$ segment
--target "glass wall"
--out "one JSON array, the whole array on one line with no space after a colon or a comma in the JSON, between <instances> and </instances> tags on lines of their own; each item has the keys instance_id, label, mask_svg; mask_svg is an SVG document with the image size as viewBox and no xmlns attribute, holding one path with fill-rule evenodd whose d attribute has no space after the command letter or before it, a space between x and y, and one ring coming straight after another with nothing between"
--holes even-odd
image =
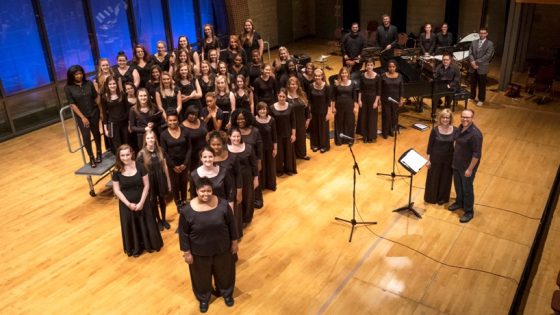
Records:
<instances>
[{"instance_id":1,"label":"glass wall","mask_svg":"<svg viewBox=\"0 0 560 315\"><path fill-rule=\"evenodd\" d=\"M90 1L100 55L101 58L108 58L111 64L116 64L116 56L119 51L124 51L129 58L132 58L131 52L132 48L130 33L127 14L127 6L125 0L93 0Z\"/></svg>"},{"instance_id":2,"label":"glass wall","mask_svg":"<svg viewBox=\"0 0 560 315\"><path fill-rule=\"evenodd\" d=\"M40 0L41 7L50 47L54 63L57 80L65 80L67 68L75 64L79 64L84 68L87 73L95 70L91 46L89 40L82 2L73 0Z\"/></svg>"},{"instance_id":3,"label":"glass wall","mask_svg":"<svg viewBox=\"0 0 560 315\"><path fill-rule=\"evenodd\" d=\"M2 82L5 93L9 95L22 91L42 86L50 83L51 79L48 70L35 17L35 12L31 0L19 0L17 1L8 0L0 2L0 52L0 78Z\"/></svg>"},{"instance_id":4,"label":"glass wall","mask_svg":"<svg viewBox=\"0 0 560 315\"><path fill-rule=\"evenodd\" d=\"M195 44L197 41L195 19L195 13L193 7L193 0L169 0L169 7L171 23L172 34L174 46L176 46L178 41L178 37L182 35L186 35L191 45Z\"/></svg>"},{"instance_id":5,"label":"glass wall","mask_svg":"<svg viewBox=\"0 0 560 315\"><path fill-rule=\"evenodd\" d=\"M145 45L149 52L156 53L156 43L161 40L165 41L166 37L164 27L163 12L162 14L161 0L132 0L134 17L138 36L138 43Z\"/></svg>"}]
</instances>

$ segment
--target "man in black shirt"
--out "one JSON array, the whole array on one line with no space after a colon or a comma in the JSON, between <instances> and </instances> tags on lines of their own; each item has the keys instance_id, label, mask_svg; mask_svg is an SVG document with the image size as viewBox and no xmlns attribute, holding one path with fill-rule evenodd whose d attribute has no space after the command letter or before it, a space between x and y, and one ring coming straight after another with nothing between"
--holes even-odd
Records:
<instances>
[{"instance_id":1,"label":"man in black shirt","mask_svg":"<svg viewBox=\"0 0 560 315\"><path fill-rule=\"evenodd\" d=\"M365 46L363 38L359 35L359 27L358 23L353 23L351 27L351 32L345 35L342 40L341 48L343 56L343 65L349 68L350 72L359 71L361 68L362 64L360 61L361 53Z\"/></svg>"},{"instance_id":2,"label":"man in black shirt","mask_svg":"<svg viewBox=\"0 0 560 315\"><path fill-rule=\"evenodd\" d=\"M483 138L481 131L473 124L474 110L466 109L461 112L461 125L459 128L459 133L455 139L455 147L452 164L454 185L457 197L455 202L447 208L451 211L463 208L465 213L460 219L460 223L468 223L474 216L474 197L473 182L481 157Z\"/></svg>"},{"instance_id":3,"label":"man in black shirt","mask_svg":"<svg viewBox=\"0 0 560 315\"><path fill-rule=\"evenodd\" d=\"M396 43L397 39L398 32L396 26L390 24L390 18L386 13L382 17L383 24L377 28L377 43L379 47L385 50L389 50Z\"/></svg>"}]
</instances>

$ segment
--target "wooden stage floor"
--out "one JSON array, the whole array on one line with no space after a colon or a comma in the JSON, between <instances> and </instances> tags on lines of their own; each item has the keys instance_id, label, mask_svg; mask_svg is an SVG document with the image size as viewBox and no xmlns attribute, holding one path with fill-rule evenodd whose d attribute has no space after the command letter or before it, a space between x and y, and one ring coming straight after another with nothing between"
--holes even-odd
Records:
<instances>
[{"instance_id":1,"label":"wooden stage floor","mask_svg":"<svg viewBox=\"0 0 560 315\"><path fill-rule=\"evenodd\" d=\"M209 314L430 314L507 314L560 160L560 116L557 103L544 107L494 102L504 96L489 91L489 104L476 110L475 122L484 133L483 157L475 183L475 218L468 224L459 224L460 212L448 212L445 207L423 203L425 169L414 178L413 199L424 218L390 212L407 203L409 182L405 179L396 180L394 190L390 191L390 181L376 172L391 172L392 138L372 144L357 143L354 148L362 173L357 182L358 219L378 221L377 225L356 228L352 243L347 242L351 226L334 220L335 216L351 218L352 162L347 146L334 147L326 154L310 153L311 161L298 161L298 175L280 178L277 192L265 192L265 208L258 210L240 245L234 308L228 309L220 298L210 304ZM90 198L85 178L72 175L81 163L79 156L68 154L60 123L0 144L0 202L2 206L0 314L198 314L198 305L192 293L187 267L180 254L176 235L177 215L173 206L168 209L172 229L163 232L164 246L160 252L129 259L122 250L117 201L109 193ZM397 148L398 155L410 147L425 153L429 133L408 128L402 131ZM550 313L547 299L535 292L534 310L526 314ZM557 250L546 257L549 273L559 270L560 257ZM406 127L428 115L411 112L400 120ZM323 47L313 42L308 45L313 57L323 53ZM558 240L560 220L555 220L550 236ZM397 172L404 175L405 170L399 166Z\"/></svg>"}]
</instances>

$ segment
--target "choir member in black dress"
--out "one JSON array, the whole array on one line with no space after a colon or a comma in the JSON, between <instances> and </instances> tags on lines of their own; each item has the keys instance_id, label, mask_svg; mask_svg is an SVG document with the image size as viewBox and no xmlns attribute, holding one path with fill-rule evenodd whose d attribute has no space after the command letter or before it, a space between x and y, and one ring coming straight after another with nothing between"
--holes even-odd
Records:
<instances>
[{"instance_id":1,"label":"choir member in black dress","mask_svg":"<svg viewBox=\"0 0 560 315\"><path fill-rule=\"evenodd\" d=\"M253 82L260 76L262 72L263 64L261 58L260 58L258 50L253 50L251 53L251 61L248 65L249 79L249 86L253 86Z\"/></svg>"},{"instance_id":2,"label":"choir member in black dress","mask_svg":"<svg viewBox=\"0 0 560 315\"><path fill-rule=\"evenodd\" d=\"M136 135L137 141L137 145L141 148L143 145L144 133L151 130L156 131L156 122L155 118L162 114L157 112L155 107L148 97L148 93L146 89L140 88L138 91L137 101L135 106L130 110L129 115L129 124L132 134Z\"/></svg>"},{"instance_id":3,"label":"choir member in black dress","mask_svg":"<svg viewBox=\"0 0 560 315\"><path fill-rule=\"evenodd\" d=\"M171 183L167 165L162 150L157 141L156 135L153 131L145 132L144 147L139 152L136 162L139 167L143 167L148 171L149 179L149 195L148 199L152 210L153 211L159 227L160 231L164 229L170 229L170 225L166 220L166 196L171 190Z\"/></svg>"},{"instance_id":4,"label":"choir member in black dress","mask_svg":"<svg viewBox=\"0 0 560 315\"><path fill-rule=\"evenodd\" d=\"M116 154L116 165L115 170L112 176L113 186L113 190L119 201L119 210L124 252L129 256L138 257L145 250L149 252L158 251L164 245L154 217L153 212L147 199L149 192L149 181L148 174L144 167L137 167L131 146L125 144L118 148Z\"/></svg>"},{"instance_id":5,"label":"choir member in black dress","mask_svg":"<svg viewBox=\"0 0 560 315\"><path fill-rule=\"evenodd\" d=\"M207 60L208 58L208 52L212 49L219 50L220 48L220 42L217 36L215 35L213 25L209 24L205 24L204 27L204 39L202 45L201 54L202 52L202 60Z\"/></svg>"},{"instance_id":6,"label":"choir member in black dress","mask_svg":"<svg viewBox=\"0 0 560 315\"><path fill-rule=\"evenodd\" d=\"M233 64L229 65L228 70L229 74L233 76L234 78L238 76L238 75L242 75L246 78L249 74L248 69L243 62L242 58L240 55L236 55L233 60Z\"/></svg>"},{"instance_id":7,"label":"choir member in black dress","mask_svg":"<svg viewBox=\"0 0 560 315\"><path fill-rule=\"evenodd\" d=\"M120 145L128 143L128 130L129 108L125 102L125 98L115 78L110 77L105 81L103 90L104 92L101 96L101 105L104 115L103 114L104 119L103 123L105 135L107 135L110 139L112 152L116 152L116 150Z\"/></svg>"},{"instance_id":8,"label":"choir member in black dress","mask_svg":"<svg viewBox=\"0 0 560 315\"><path fill-rule=\"evenodd\" d=\"M194 65L193 71L195 74L199 72L200 66L200 58L198 52L192 49L192 48L187 37L183 35L178 38L177 50L173 52L172 59L174 60L178 58L178 52L181 50L185 50L187 53L189 61L189 63Z\"/></svg>"},{"instance_id":9,"label":"choir member in black dress","mask_svg":"<svg viewBox=\"0 0 560 315\"><path fill-rule=\"evenodd\" d=\"M238 75L235 79L235 90L234 94L235 98L236 109L245 109L251 113L254 113L254 102L253 93L251 89L247 87L247 82L246 77L242 75Z\"/></svg>"},{"instance_id":10,"label":"choir member in black dress","mask_svg":"<svg viewBox=\"0 0 560 315\"><path fill-rule=\"evenodd\" d=\"M452 46L453 44L453 37L452 33L448 32L448 23L443 23L441 27L441 32L438 32L436 36L436 48L447 47Z\"/></svg>"},{"instance_id":11,"label":"choir member in black dress","mask_svg":"<svg viewBox=\"0 0 560 315\"><path fill-rule=\"evenodd\" d=\"M230 89L224 76L218 75L215 81L215 85L216 105L222 110L223 116L223 120L222 129L226 130L231 126L230 117L232 112L236 109L236 105L234 93L230 91Z\"/></svg>"},{"instance_id":12,"label":"choir member in black dress","mask_svg":"<svg viewBox=\"0 0 560 315\"><path fill-rule=\"evenodd\" d=\"M202 108L200 100L202 96L202 91L199 82L193 75L189 70L188 64L181 63L178 68L178 75L176 78L176 85L179 89L181 93L181 99L183 111L190 106L195 106L199 112ZM179 112L181 116L182 114L181 120L185 120L187 114Z\"/></svg>"},{"instance_id":13,"label":"choir member in black dress","mask_svg":"<svg viewBox=\"0 0 560 315\"><path fill-rule=\"evenodd\" d=\"M221 109L217 107L216 100L216 94L213 92L208 92L205 98L207 106L203 108L200 116L207 126L208 131L221 130L223 123L224 119L224 115Z\"/></svg>"},{"instance_id":14,"label":"choir member in black dress","mask_svg":"<svg viewBox=\"0 0 560 315\"><path fill-rule=\"evenodd\" d=\"M191 160L189 170L191 172L199 166L200 160L198 154L206 145L206 137L208 130L206 124L199 116L199 112L197 106L188 106L186 112L186 119L182 123L182 124L191 140L192 149Z\"/></svg>"},{"instance_id":15,"label":"choir member in black dress","mask_svg":"<svg viewBox=\"0 0 560 315\"><path fill-rule=\"evenodd\" d=\"M378 109L381 91L381 78L374 70L374 62L371 58L366 61L366 70L360 77L360 90L358 96L358 101L359 109L356 133L362 135L364 143L376 141L377 133Z\"/></svg>"},{"instance_id":16,"label":"choir member in black dress","mask_svg":"<svg viewBox=\"0 0 560 315\"><path fill-rule=\"evenodd\" d=\"M287 48L283 46L282 46L278 48L278 54L277 58L273 61L273 65L276 78L280 78L283 74L287 72L287 61L291 59L291 57Z\"/></svg>"},{"instance_id":17,"label":"choir member in black dress","mask_svg":"<svg viewBox=\"0 0 560 315\"><path fill-rule=\"evenodd\" d=\"M449 109L443 109L438 116L438 122L436 127L431 130L427 149L428 161L427 165L428 171L426 179L424 200L428 203L437 203L441 205L449 201L453 173L452 166L454 147L454 139L458 131L458 129L452 125L453 121L453 115Z\"/></svg>"},{"instance_id":18,"label":"choir member in black dress","mask_svg":"<svg viewBox=\"0 0 560 315\"><path fill-rule=\"evenodd\" d=\"M259 33L254 30L254 24L251 19L247 19L244 24L244 30L240 37L242 42L242 46L245 52L246 56L250 56L250 55L253 50L257 50L259 54L259 58L262 59L263 52L264 48L264 42Z\"/></svg>"},{"instance_id":19,"label":"choir member in black dress","mask_svg":"<svg viewBox=\"0 0 560 315\"><path fill-rule=\"evenodd\" d=\"M228 132L229 137L228 150L231 154L236 155L240 166L240 174L242 182L242 201L240 205L242 217L242 226L243 228L252 222L254 212L255 196L255 190L259 185L257 165L257 158L254 146L243 142L240 130L233 126Z\"/></svg>"},{"instance_id":20,"label":"choir member in black dress","mask_svg":"<svg viewBox=\"0 0 560 315\"><path fill-rule=\"evenodd\" d=\"M325 76L323 70L317 68L314 72L314 81L310 86L309 100L311 113L310 132L310 138L311 148L314 153L319 149L322 154L330 149L329 126L329 108L331 104L331 91L325 80Z\"/></svg>"},{"instance_id":21,"label":"choir member in black dress","mask_svg":"<svg viewBox=\"0 0 560 315\"><path fill-rule=\"evenodd\" d=\"M182 101L181 103L182 95L180 90L177 86L176 87L171 75L165 71L161 73L160 86L156 91L155 97L157 106L159 111L163 112L163 118L166 119L166 114L169 109L173 109L179 113L181 113L182 109Z\"/></svg>"},{"instance_id":22,"label":"choir member in black dress","mask_svg":"<svg viewBox=\"0 0 560 315\"><path fill-rule=\"evenodd\" d=\"M187 185L192 148L190 137L188 135L186 129L179 124L178 115L176 111L171 109L167 114L166 120L168 128L160 134L160 140L163 153L164 152L172 185L173 197L178 209L181 203L187 200Z\"/></svg>"},{"instance_id":23,"label":"choir member in black dress","mask_svg":"<svg viewBox=\"0 0 560 315\"><path fill-rule=\"evenodd\" d=\"M158 41L157 44L157 53L153 55L152 60L155 66L156 64L160 68L162 72L163 71L169 71L171 64L170 60L171 56L167 51L165 42L163 41Z\"/></svg>"},{"instance_id":24,"label":"choir member in black dress","mask_svg":"<svg viewBox=\"0 0 560 315\"><path fill-rule=\"evenodd\" d=\"M361 58L361 53L365 46L364 40L359 32L359 27L358 23L352 23L351 27L351 31L342 38L341 43L341 48L343 56L343 66L347 67L351 72L359 71L362 67Z\"/></svg>"},{"instance_id":25,"label":"choir member in black dress","mask_svg":"<svg viewBox=\"0 0 560 315\"><path fill-rule=\"evenodd\" d=\"M252 146L256 156L257 170L259 173L262 169L263 147L263 141L259 129L255 126L254 117L247 109L237 109L232 116L232 128L236 128L240 130L242 142ZM259 186L255 188L255 208L261 209L263 205L262 189Z\"/></svg>"},{"instance_id":26,"label":"choir member in black dress","mask_svg":"<svg viewBox=\"0 0 560 315\"><path fill-rule=\"evenodd\" d=\"M140 85L140 76L138 72L135 67L129 65L127 57L125 53L119 50L117 57L117 67L113 70L115 78L118 80L121 90L125 82L133 82L137 89Z\"/></svg>"},{"instance_id":27,"label":"choir member in black dress","mask_svg":"<svg viewBox=\"0 0 560 315\"><path fill-rule=\"evenodd\" d=\"M255 103L262 102L266 103L270 106L275 103L278 88L276 79L272 75L272 67L269 65L264 65L261 75L253 82L253 84Z\"/></svg>"},{"instance_id":28,"label":"choir member in black dress","mask_svg":"<svg viewBox=\"0 0 560 315\"><path fill-rule=\"evenodd\" d=\"M140 82L139 87L145 87L150 79L151 73L150 74L152 64L150 55L146 49L143 45L137 44L134 48L134 55L132 61L138 72L140 77Z\"/></svg>"},{"instance_id":29,"label":"choir member in black dress","mask_svg":"<svg viewBox=\"0 0 560 315\"><path fill-rule=\"evenodd\" d=\"M157 65L153 65L150 69L150 75L151 73L150 79L146 85L146 88L148 92L151 101L155 104L156 102L156 92L159 88L161 84L161 76L162 72L160 67Z\"/></svg>"},{"instance_id":30,"label":"choir member in black dress","mask_svg":"<svg viewBox=\"0 0 560 315\"><path fill-rule=\"evenodd\" d=\"M255 123L261 136L263 144L262 147L262 157L260 170L259 187L262 189L268 189L274 191L276 190L276 166L277 144L277 132L275 119L268 114L269 108L267 104L263 102L257 103L257 115Z\"/></svg>"},{"instance_id":31,"label":"choir member in black dress","mask_svg":"<svg viewBox=\"0 0 560 315\"><path fill-rule=\"evenodd\" d=\"M206 101L205 97L208 92L215 90L215 74L211 70L209 62L206 60L201 61L201 67L200 74L198 80L201 90L202 95L200 101L201 99L201 108L204 108L206 105Z\"/></svg>"},{"instance_id":32,"label":"choir member in black dress","mask_svg":"<svg viewBox=\"0 0 560 315\"><path fill-rule=\"evenodd\" d=\"M241 45L240 41L239 36L235 35L229 35L229 44L226 50L220 53L220 61L224 61L225 63L229 65L233 64L233 60L236 55L241 55L244 65L247 61L247 56Z\"/></svg>"},{"instance_id":33,"label":"choir member in black dress","mask_svg":"<svg viewBox=\"0 0 560 315\"><path fill-rule=\"evenodd\" d=\"M101 134L99 130L100 114L103 115L99 103L96 102L97 94L92 82L86 79L84 69L79 65L72 65L67 72L67 84L64 88L66 98L71 108L75 115L76 121L82 137L83 144L89 156L91 167L96 167L98 163L101 163L102 159ZM91 141L92 134L93 136L97 151L97 157L94 157Z\"/></svg>"},{"instance_id":34,"label":"choir member in black dress","mask_svg":"<svg viewBox=\"0 0 560 315\"><path fill-rule=\"evenodd\" d=\"M355 127L355 116L358 111L358 93L356 84L350 80L350 74L347 68L343 67L339 72L338 80L335 81L335 85L332 89L331 109L334 114L334 121L335 133L334 137L336 145L341 145L348 142L347 140L339 138L341 133L350 137L354 137Z\"/></svg>"},{"instance_id":35,"label":"choir member in black dress","mask_svg":"<svg viewBox=\"0 0 560 315\"><path fill-rule=\"evenodd\" d=\"M424 25L424 32L421 33L419 39L419 45L422 50L423 54L427 54L431 55L434 53L436 42L436 36L432 31L432 26L429 22Z\"/></svg>"},{"instance_id":36,"label":"choir member in black dress","mask_svg":"<svg viewBox=\"0 0 560 315\"><path fill-rule=\"evenodd\" d=\"M381 86L382 122L382 137L387 140L387 136L393 136L398 124L398 108L402 106L403 84L402 75L397 72L397 64L395 60L390 60L387 65L388 71L382 75L381 79L382 81Z\"/></svg>"},{"instance_id":37,"label":"choir member in black dress","mask_svg":"<svg viewBox=\"0 0 560 315\"><path fill-rule=\"evenodd\" d=\"M307 135L306 130L308 129L311 118L310 107L309 109L307 96L304 91L298 78L294 77L290 77L287 84L288 101L293 108L296 118L296 139L294 145L296 158L307 160L311 159L307 155Z\"/></svg>"},{"instance_id":38,"label":"choir member in black dress","mask_svg":"<svg viewBox=\"0 0 560 315\"><path fill-rule=\"evenodd\" d=\"M213 280L220 295L224 297L225 304L229 307L234 305L233 293L235 286L235 256L238 250L238 235L236 231L232 210L224 199L217 197L213 192L213 184L206 178L202 178L196 185L197 196L181 209L179 221L179 236L180 248L186 263L189 264L189 270L193 291L199 303L200 312L207 313L213 289L212 285Z\"/></svg>"},{"instance_id":39,"label":"choir member in black dress","mask_svg":"<svg viewBox=\"0 0 560 315\"><path fill-rule=\"evenodd\" d=\"M277 133L277 149L276 162L277 176L282 176L284 173L290 176L297 173L295 153L294 143L296 139L296 121L295 112L292 107L287 101L287 91L283 87L278 93L278 102L274 103L270 108L270 114L275 118Z\"/></svg>"},{"instance_id":40,"label":"choir member in black dress","mask_svg":"<svg viewBox=\"0 0 560 315\"><path fill-rule=\"evenodd\" d=\"M101 95L105 80L110 76L114 76L113 70L111 67L109 62L107 58L100 58L97 70L97 74L93 80L93 84L96 91L99 97Z\"/></svg>"}]
</instances>

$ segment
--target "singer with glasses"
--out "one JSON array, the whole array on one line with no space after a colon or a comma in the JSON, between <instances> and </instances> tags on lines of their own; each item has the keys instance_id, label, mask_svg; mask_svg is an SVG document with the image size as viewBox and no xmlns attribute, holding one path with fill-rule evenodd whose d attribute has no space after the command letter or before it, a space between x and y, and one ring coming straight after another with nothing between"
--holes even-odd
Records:
<instances>
[{"instance_id":1,"label":"singer with glasses","mask_svg":"<svg viewBox=\"0 0 560 315\"><path fill-rule=\"evenodd\" d=\"M383 74L381 80L381 93L382 115L382 135L385 140L389 136L394 136L394 134L398 125L398 110L403 104L402 98L403 92L403 80L402 75L397 72L397 62L394 60L389 60L387 66L388 71Z\"/></svg>"}]
</instances>

